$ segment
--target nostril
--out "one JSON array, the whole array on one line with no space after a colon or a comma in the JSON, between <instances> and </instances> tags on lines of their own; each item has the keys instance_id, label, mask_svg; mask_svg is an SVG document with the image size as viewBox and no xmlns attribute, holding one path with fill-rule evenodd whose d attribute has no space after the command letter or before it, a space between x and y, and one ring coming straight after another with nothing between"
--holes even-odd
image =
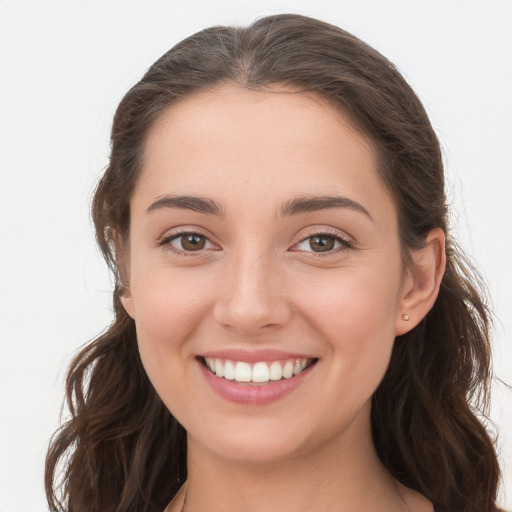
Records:
<instances>
[{"instance_id":1,"label":"nostril","mask_svg":"<svg viewBox=\"0 0 512 512\"><path fill-rule=\"evenodd\" d=\"M214 311L214 317L217 322L225 327L230 328L242 334L248 335L252 335L278 328L286 324L291 316L285 304L281 304L255 305L254 306L232 303L230 304L219 304Z\"/></svg>"}]
</instances>

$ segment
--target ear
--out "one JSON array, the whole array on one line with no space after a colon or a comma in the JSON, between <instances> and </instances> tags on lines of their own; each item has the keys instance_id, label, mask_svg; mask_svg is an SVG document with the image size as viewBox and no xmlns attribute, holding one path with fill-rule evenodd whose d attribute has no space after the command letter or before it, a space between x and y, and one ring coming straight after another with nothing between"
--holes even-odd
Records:
<instances>
[{"instance_id":1,"label":"ear","mask_svg":"<svg viewBox=\"0 0 512 512\"><path fill-rule=\"evenodd\" d=\"M135 319L135 314L133 300L129 286L125 285L124 287L122 296L120 298L122 304L125 310L129 316L133 319Z\"/></svg>"},{"instance_id":2,"label":"ear","mask_svg":"<svg viewBox=\"0 0 512 512\"><path fill-rule=\"evenodd\" d=\"M134 319L134 306L130 288L130 279L128 242L122 239L121 234L116 230L113 235L114 248L115 252L115 260L118 273L123 285L123 291L120 300L125 310L130 317Z\"/></svg>"},{"instance_id":3,"label":"ear","mask_svg":"<svg viewBox=\"0 0 512 512\"><path fill-rule=\"evenodd\" d=\"M445 234L439 227L429 233L424 247L411 252L412 267L404 281L403 293L400 302L395 323L395 336L401 335L411 330L424 318L433 306L437 298L441 282L446 266L445 243Z\"/></svg>"}]
</instances>

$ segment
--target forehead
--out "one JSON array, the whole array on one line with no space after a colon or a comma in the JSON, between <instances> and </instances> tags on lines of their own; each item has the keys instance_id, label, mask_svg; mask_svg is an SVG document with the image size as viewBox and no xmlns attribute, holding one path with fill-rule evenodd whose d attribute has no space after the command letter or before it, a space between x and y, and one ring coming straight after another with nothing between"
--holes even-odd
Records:
<instances>
[{"instance_id":1,"label":"forehead","mask_svg":"<svg viewBox=\"0 0 512 512\"><path fill-rule=\"evenodd\" d=\"M135 196L145 195L147 201L163 194L190 194L212 197L220 202L239 203L248 207L253 196L259 198L259 203L273 200L285 202L295 195L329 195L333 193L356 196L367 203L391 200L376 170L376 156L370 139L356 129L344 114L317 95L277 87L267 91L254 91L235 86L224 85L192 96L170 107L157 121L149 135L145 150L143 168Z\"/></svg>"},{"instance_id":2,"label":"forehead","mask_svg":"<svg viewBox=\"0 0 512 512\"><path fill-rule=\"evenodd\" d=\"M233 85L223 85L197 93L169 107L160 117L152 128L146 147L146 164L155 154L155 146L172 143L168 136L172 133L175 142L173 150L181 149L184 153L192 144L223 141L248 150L265 144L268 149L287 150L293 152L293 147L299 145L304 149L308 147L318 150L334 141L341 151L345 139L338 138L340 129L351 135L350 145L356 144L374 160L374 152L370 139L356 129L355 125L340 108L335 108L320 95L310 92L304 92L277 85L265 90L252 90Z\"/></svg>"}]
</instances>

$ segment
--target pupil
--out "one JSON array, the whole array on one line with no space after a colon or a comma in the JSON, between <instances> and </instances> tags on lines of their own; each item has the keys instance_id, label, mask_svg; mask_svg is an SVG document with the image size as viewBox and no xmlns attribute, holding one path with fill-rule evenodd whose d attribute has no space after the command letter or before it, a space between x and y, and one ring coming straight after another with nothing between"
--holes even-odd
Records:
<instances>
[{"instance_id":1,"label":"pupil","mask_svg":"<svg viewBox=\"0 0 512 512\"><path fill-rule=\"evenodd\" d=\"M318 252L326 252L332 250L334 247L334 238L330 236L316 236L311 238L310 242L310 246L313 251Z\"/></svg>"},{"instance_id":2,"label":"pupil","mask_svg":"<svg viewBox=\"0 0 512 512\"><path fill-rule=\"evenodd\" d=\"M205 238L202 236L194 234L190 234L192 235L187 235L183 237L182 241L182 245L184 249L189 250L201 250L205 245Z\"/></svg>"}]
</instances>

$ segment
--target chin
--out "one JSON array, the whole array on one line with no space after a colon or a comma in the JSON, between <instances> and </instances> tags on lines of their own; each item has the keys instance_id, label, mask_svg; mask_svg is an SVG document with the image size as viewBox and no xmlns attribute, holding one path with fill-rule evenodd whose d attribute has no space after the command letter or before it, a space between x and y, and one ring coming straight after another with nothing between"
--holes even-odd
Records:
<instances>
[{"instance_id":1,"label":"chin","mask_svg":"<svg viewBox=\"0 0 512 512\"><path fill-rule=\"evenodd\" d=\"M266 422L253 420L251 425L245 425L241 422L237 425L225 425L225 428L210 428L206 433L202 428L196 437L192 427L189 431L189 447L193 449L204 450L219 458L242 463L253 463L257 464L274 463L290 459L307 451L307 437L299 430L283 428L283 426L271 421Z\"/></svg>"}]
</instances>

